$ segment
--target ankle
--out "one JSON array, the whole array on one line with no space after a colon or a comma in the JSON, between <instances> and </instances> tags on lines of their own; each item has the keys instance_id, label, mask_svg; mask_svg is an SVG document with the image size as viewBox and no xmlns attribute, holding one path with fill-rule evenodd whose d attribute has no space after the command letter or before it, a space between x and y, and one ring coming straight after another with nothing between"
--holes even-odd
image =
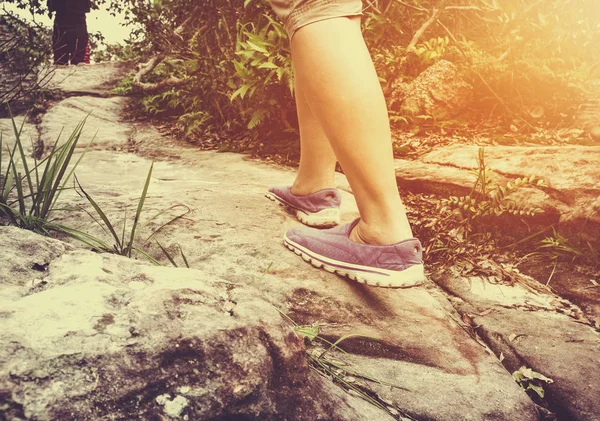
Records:
<instances>
[{"instance_id":1,"label":"ankle","mask_svg":"<svg viewBox=\"0 0 600 421\"><path fill-rule=\"evenodd\" d=\"M300 180L296 179L291 188L292 194L302 196L306 196L314 193L323 189L336 188L333 180L314 180L308 181Z\"/></svg>"},{"instance_id":2,"label":"ankle","mask_svg":"<svg viewBox=\"0 0 600 421\"><path fill-rule=\"evenodd\" d=\"M350 240L361 244L378 245L387 245L394 244L413 237L412 232L408 223L400 223L392 220L392 223L384 224L369 224L361 219L350 234Z\"/></svg>"}]
</instances>

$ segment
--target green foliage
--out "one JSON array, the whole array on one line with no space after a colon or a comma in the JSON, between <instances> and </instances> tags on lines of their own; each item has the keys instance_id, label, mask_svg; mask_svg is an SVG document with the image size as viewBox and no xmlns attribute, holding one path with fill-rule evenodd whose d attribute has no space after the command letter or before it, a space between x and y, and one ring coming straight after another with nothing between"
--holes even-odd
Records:
<instances>
[{"instance_id":1,"label":"green foliage","mask_svg":"<svg viewBox=\"0 0 600 421\"><path fill-rule=\"evenodd\" d=\"M111 93L115 95L127 95L133 92L133 77L129 76L120 81L119 85L113 89L112 89Z\"/></svg>"},{"instance_id":2,"label":"green foliage","mask_svg":"<svg viewBox=\"0 0 600 421\"><path fill-rule=\"evenodd\" d=\"M422 66L429 66L436 63L443 57L446 50L449 44L449 37L438 37L436 38L432 38L429 40L417 45L414 51L414 53L420 61Z\"/></svg>"},{"instance_id":3,"label":"green foliage","mask_svg":"<svg viewBox=\"0 0 600 421\"><path fill-rule=\"evenodd\" d=\"M459 70L474 87L474 102L471 106L488 116L493 113L502 117L511 125L515 114L532 125L546 121L569 123L568 118L589 93L590 80L599 78L600 34L596 27L600 14L596 0L546 0L527 2L517 0L472 2L459 0L446 4L435 22L426 29L421 38L430 40L418 43L414 49L406 50L413 36L430 17L439 2L426 0L388 1L384 9L368 13L365 22L365 37L371 49L377 69L388 87L394 80L409 81L441 57L456 64Z\"/></svg>"},{"instance_id":4,"label":"green foliage","mask_svg":"<svg viewBox=\"0 0 600 421\"><path fill-rule=\"evenodd\" d=\"M553 380L524 366L522 366L519 370L515 371L512 375L521 388L523 388L526 392L531 391L535 393L539 398L543 399L545 394L544 388L544 384L552 384Z\"/></svg>"},{"instance_id":5,"label":"green foliage","mask_svg":"<svg viewBox=\"0 0 600 421\"><path fill-rule=\"evenodd\" d=\"M125 41L124 45L118 44L108 44L104 43L104 38L99 34L99 39L98 44L102 44L97 46L92 45L92 58L95 63L110 61L128 61L137 59L140 52L140 48L136 44L135 40L131 39Z\"/></svg>"},{"instance_id":6,"label":"green foliage","mask_svg":"<svg viewBox=\"0 0 600 421\"><path fill-rule=\"evenodd\" d=\"M44 159L40 161L34 158L32 166L28 161L22 141L22 131L23 125L19 128L11 115L14 137L14 145L11 149L7 144L3 144L2 136L0 132L0 190L0 217L6 219L8 223L25 229L48 235L50 230L58 230L57 225L51 222L51 216L55 209L57 201L85 152L81 154L78 160L70 166L86 120L79 123L73 132L63 144L59 145L60 135L57 139L49 155ZM3 161L7 162L7 166L3 173L2 166ZM2 157L5 152L7 157Z\"/></svg>"},{"instance_id":7,"label":"green foliage","mask_svg":"<svg viewBox=\"0 0 600 421\"><path fill-rule=\"evenodd\" d=\"M541 255L547 256L557 265L559 260L567 259L573 262L577 261L586 263L594 267L600 266L600 254L589 241L577 241L567 238L562 235L552 226L552 235L545 237L540 241L536 252L530 253L530 256Z\"/></svg>"},{"instance_id":8,"label":"green foliage","mask_svg":"<svg viewBox=\"0 0 600 421\"><path fill-rule=\"evenodd\" d=\"M498 184L494 173L485 163L484 147L480 147L478 155L478 169L474 172L477 177L470 195L458 197L454 196L440 201L442 213L450 212L457 215L469 225L474 219L485 216L499 216L505 213L518 216L533 216L544 211L539 208L522 200L515 199L512 195L524 188L538 188L547 186L544 181L534 176L519 178L504 185Z\"/></svg>"},{"instance_id":9,"label":"green foliage","mask_svg":"<svg viewBox=\"0 0 600 421\"><path fill-rule=\"evenodd\" d=\"M11 103L13 109L18 108L26 109L43 90L45 86L52 76L52 72L46 66L49 56L51 42L49 31L41 26L27 22L4 9L0 15L0 77L2 81L0 85L0 115L8 114L7 104ZM39 48L45 45L49 48Z\"/></svg>"},{"instance_id":10,"label":"green foliage","mask_svg":"<svg viewBox=\"0 0 600 421\"><path fill-rule=\"evenodd\" d=\"M547 251L551 253L553 259L566 256L570 257L574 260L579 257L582 257L586 255L585 253L576 247L570 244L570 241L553 228L553 235L543 238L540 243L539 249Z\"/></svg>"},{"instance_id":11,"label":"green foliage","mask_svg":"<svg viewBox=\"0 0 600 421\"><path fill-rule=\"evenodd\" d=\"M159 54L166 56L144 79L145 84L155 84L156 88L150 90L141 88L129 77L113 93L135 95L138 99L143 113L173 121L173 126L185 137L199 138L208 132L229 132L244 133L255 144L259 139L289 137L291 133L296 133L296 121L293 97L293 75L287 37L282 25L273 18L268 4L260 2L246 2L238 1L216 2L210 1L201 5L181 0L167 0L145 5L137 4L128 12L142 29L140 34L151 49L140 53L144 57ZM172 85L173 80L183 82Z\"/></svg>"},{"instance_id":12,"label":"green foliage","mask_svg":"<svg viewBox=\"0 0 600 421\"><path fill-rule=\"evenodd\" d=\"M286 109L293 100L292 96L294 88L293 68L287 44L287 36L282 25L269 16L265 14L266 23L262 26L251 23L240 25L237 37L236 48L237 59L233 61L235 72L227 84L232 87L240 86L231 95L231 101L237 100L243 102L245 106L241 110L242 118L248 121L247 128L254 129L280 118L286 128L291 128L289 122L281 111Z\"/></svg>"}]
</instances>

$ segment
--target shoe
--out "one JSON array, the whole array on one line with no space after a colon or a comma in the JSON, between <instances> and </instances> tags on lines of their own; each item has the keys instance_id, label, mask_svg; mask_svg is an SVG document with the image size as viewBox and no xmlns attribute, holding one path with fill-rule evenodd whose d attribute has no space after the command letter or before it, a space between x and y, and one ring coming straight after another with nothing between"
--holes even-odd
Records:
<instances>
[{"instance_id":1,"label":"shoe","mask_svg":"<svg viewBox=\"0 0 600 421\"><path fill-rule=\"evenodd\" d=\"M424 268L422 258L422 246L418 239L414 238L405 240L391 245L369 245L357 243L350 240L349 235L360 220L356 219L353 223L325 230L316 230L302 227L289 230L284 236L284 244L290 249L317 268L322 268L326 271L348 277L353 280L372 286L394 288L406 288L420 285L425 281Z\"/></svg>"},{"instance_id":2,"label":"shoe","mask_svg":"<svg viewBox=\"0 0 600 421\"><path fill-rule=\"evenodd\" d=\"M265 196L271 200L277 202L282 206L287 207L303 224L313 227L330 227L339 225L340 219L341 194L337 189L333 188L321 190L306 196L302 196L294 195L291 191L291 187L274 187L269 189Z\"/></svg>"}]
</instances>

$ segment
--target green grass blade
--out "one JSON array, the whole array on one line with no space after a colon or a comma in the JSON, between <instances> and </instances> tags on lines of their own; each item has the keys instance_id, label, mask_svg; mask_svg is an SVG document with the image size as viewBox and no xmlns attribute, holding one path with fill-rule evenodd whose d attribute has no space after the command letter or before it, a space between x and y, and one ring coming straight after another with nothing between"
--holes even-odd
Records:
<instances>
[{"instance_id":1,"label":"green grass blade","mask_svg":"<svg viewBox=\"0 0 600 421\"><path fill-rule=\"evenodd\" d=\"M108 229L120 248L122 248L120 243L120 239L110 221L102 210L99 206L85 190L83 189L76 176L75 177L76 182L81 191L85 196L102 220Z\"/></svg>"},{"instance_id":2,"label":"green grass blade","mask_svg":"<svg viewBox=\"0 0 600 421\"><path fill-rule=\"evenodd\" d=\"M78 159L72 167L68 175L64 178L63 187L64 187L69 180L70 180L73 175L75 170L87 152L91 145L95 139L97 134L97 132L96 132L84 150L81 154ZM60 191L54 199L53 203L51 207L54 208L55 204L55 203L60 195Z\"/></svg>"},{"instance_id":3,"label":"green grass blade","mask_svg":"<svg viewBox=\"0 0 600 421\"><path fill-rule=\"evenodd\" d=\"M152 162L142 193L138 206L133 225L129 242L127 246L127 256L131 258L131 251L133 247L133 243L135 239L136 230L144 203L147 195L148 189L151 179L153 168L154 162Z\"/></svg>"},{"instance_id":4,"label":"green grass blade","mask_svg":"<svg viewBox=\"0 0 600 421\"><path fill-rule=\"evenodd\" d=\"M8 200L8 195L12 189L12 185L14 180L14 175L13 166L15 165L14 156L16 152L17 145L15 144L11 152L7 144L7 149L9 153L8 156L9 161L8 164L5 176L5 180L6 180L4 192L2 192L2 201L5 202Z\"/></svg>"},{"instance_id":5,"label":"green grass blade","mask_svg":"<svg viewBox=\"0 0 600 421\"><path fill-rule=\"evenodd\" d=\"M295 327L298 327L298 324L286 314L280 310L276 308L275 308L276 310L281 316Z\"/></svg>"},{"instance_id":6,"label":"green grass blade","mask_svg":"<svg viewBox=\"0 0 600 421\"><path fill-rule=\"evenodd\" d=\"M46 227L51 230L62 233L83 243L97 250L105 252L111 252L111 247L100 239L84 232L59 224L52 223L48 223Z\"/></svg>"},{"instance_id":7,"label":"green grass blade","mask_svg":"<svg viewBox=\"0 0 600 421\"><path fill-rule=\"evenodd\" d=\"M82 207L79 208L79 209L86 213L91 217L93 221L97 223L107 235L110 235L109 231L106 228L102 223L95 218L93 214L86 209ZM61 208L60 210L62 210Z\"/></svg>"},{"instance_id":8,"label":"green grass blade","mask_svg":"<svg viewBox=\"0 0 600 421\"><path fill-rule=\"evenodd\" d=\"M172 206L167 209L157 213L157 214L150 218L140 227L140 232L144 229L147 224L168 211L174 209L178 207L185 207L186 211L168 221L152 232L143 242L143 244L147 244L149 241L151 239L163 229L171 224L184 217L192 210L187 206L182 204L178 204Z\"/></svg>"},{"instance_id":9,"label":"green grass blade","mask_svg":"<svg viewBox=\"0 0 600 421\"><path fill-rule=\"evenodd\" d=\"M44 204L40 213L41 218L46 218L51 210L51 206L54 202L53 198L57 192L64 175L66 171L82 132L85 122L84 118L79 124L67 142L67 146L64 150L64 157L61 152L60 158L56 162L60 167L55 177L54 183Z\"/></svg>"},{"instance_id":10,"label":"green grass blade","mask_svg":"<svg viewBox=\"0 0 600 421\"><path fill-rule=\"evenodd\" d=\"M167 258L171 263L174 267L178 267L176 263L172 257L164 247L157 241L156 242L160 248Z\"/></svg>"},{"instance_id":11,"label":"green grass blade","mask_svg":"<svg viewBox=\"0 0 600 421\"><path fill-rule=\"evenodd\" d=\"M123 226L120 245L120 250L119 254L125 255L123 247L125 243L125 237L127 218L127 214L126 211L124 217L123 222Z\"/></svg>"},{"instance_id":12,"label":"green grass blade","mask_svg":"<svg viewBox=\"0 0 600 421\"><path fill-rule=\"evenodd\" d=\"M155 259L146 252L138 248L134 248L135 251L141 254L147 258L154 264L158 266L163 266L160 262Z\"/></svg>"},{"instance_id":13,"label":"green grass blade","mask_svg":"<svg viewBox=\"0 0 600 421\"><path fill-rule=\"evenodd\" d=\"M190 268L190 266L186 257L183 251L183 250L180 245L178 245L179 247L182 258L187 268Z\"/></svg>"},{"instance_id":14,"label":"green grass blade","mask_svg":"<svg viewBox=\"0 0 600 421\"><path fill-rule=\"evenodd\" d=\"M17 199L19 206L19 211L21 215L25 216L26 214L26 208L24 199L24 195L22 185L22 180L19 173L16 172L16 169L13 165L13 174L15 182L15 186L17 191Z\"/></svg>"},{"instance_id":15,"label":"green grass blade","mask_svg":"<svg viewBox=\"0 0 600 421\"><path fill-rule=\"evenodd\" d=\"M40 186L40 182L37 159L34 158L34 168L35 172L36 188L36 195L35 197L32 192L32 198L34 204L30 209L29 214L31 215L35 208L35 200L37 196L37 193L39 193Z\"/></svg>"},{"instance_id":16,"label":"green grass blade","mask_svg":"<svg viewBox=\"0 0 600 421\"><path fill-rule=\"evenodd\" d=\"M52 160L63 148L63 146L58 147L58 143L62 135L62 128L56 140L48 157L41 161L40 164L45 164L43 174L41 180L41 189L46 192L50 190L54 173ZM36 202L34 204L35 210L38 215L42 212L40 207L45 198L47 200L48 193L42 195L38 195Z\"/></svg>"},{"instance_id":17,"label":"green grass blade","mask_svg":"<svg viewBox=\"0 0 600 421\"><path fill-rule=\"evenodd\" d=\"M1 212L8 216L8 217L13 225L17 226L19 225L18 220L18 215L14 214L16 213L13 209L6 205L2 203L0 203L0 212Z\"/></svg>"},{"instance_id":18,"label":"green grass blade","mask_svg":"<svg viewBox=\"0 0 600 421\"><path fill-rule=\"evenodd\" d=\"M25 177L27 181L30 192L34 193L32 180L30 174L26 156L23 147L21 139L21 134L24 126L25 120L24 118L20 130L17 126L9 106L9 112L15 136L15 141L19 151L25 173ZM21 212L23 214L26 212L22 209Z\"/></svg>"},{"instance_id":19,"label":"green grass blade","mask_svg":"<svg viewBox=\"0 0 600 421\"><path fill-rule=\"evenodd\" d=\"M319 355L318 359L321 359L334 348L339 349L341 349L337 346L342 342L350 338L355 337L360 337L372 339L376 339L364 335L358 334L348 334L343 336L337 340L327 349L322 353Z\"/></svg>"}]
</instances>

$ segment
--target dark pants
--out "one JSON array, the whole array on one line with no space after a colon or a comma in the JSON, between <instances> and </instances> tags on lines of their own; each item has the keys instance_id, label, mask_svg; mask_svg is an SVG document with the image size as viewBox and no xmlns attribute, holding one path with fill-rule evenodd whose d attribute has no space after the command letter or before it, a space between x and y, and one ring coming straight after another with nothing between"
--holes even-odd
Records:
<instances>
[{"instance_id":1,"label":"dark pants","mask_svg":"<svg viewBox=\"0 0 600 421\"><path fill-rule=\"evenodd\" d=\"M54 63L60 65L67 65L70 61L73 65L84 62L86 50L89 39L86 22L85 15L65 16L57 15L55 20L52 41L53 41Z\"/></svg>"}]
</instances>

